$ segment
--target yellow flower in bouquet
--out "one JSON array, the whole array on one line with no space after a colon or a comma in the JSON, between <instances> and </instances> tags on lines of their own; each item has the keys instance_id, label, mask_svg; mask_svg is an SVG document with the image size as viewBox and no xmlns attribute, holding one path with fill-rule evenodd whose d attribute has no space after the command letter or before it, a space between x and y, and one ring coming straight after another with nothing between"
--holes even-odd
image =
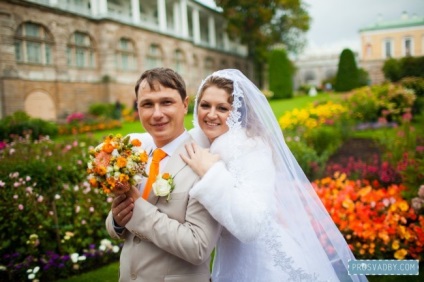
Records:
<instances>
[{"instance_id":1,"label":"yellow flower in bouquet","mask_svg":"<svg viewBox=\"0 0 424 282\"><path fill-rule=\"evenodd\" d=\"M107 194L112 193L115 195L127 192L132 186L140 183L143 177L147 177L145 170L148 158L146 151L141 148L142 142L137 139L130 140L129 136L123 138L121 134L107 136L102 143L95 148L90 150L90 159L87 165L88 179L91 186L101 188L103 192Z\"/></svg>"}]
</instances>

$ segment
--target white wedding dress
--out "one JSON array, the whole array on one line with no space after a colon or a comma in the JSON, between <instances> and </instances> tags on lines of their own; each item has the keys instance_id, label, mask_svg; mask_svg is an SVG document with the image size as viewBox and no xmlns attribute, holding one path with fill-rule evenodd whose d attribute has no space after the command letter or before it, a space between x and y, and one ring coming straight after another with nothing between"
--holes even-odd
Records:
<instances>
[{"instance_id":1,"label":"white wedding dress","mask_svg":"<svg viewBox=\"0 0 424 282\"><path fill-rule=\"evenodd\" d=\"M200 201L217 221L223 225L224 229L217 245L212 276L214 282L259 281L269 282L292 281L339 281L330 263L326 263L327 259L317 261L319 257L326 255L318 250L309 250L302 247L284 226L284 218L291 215L276 215L274 190L276 173L274 167L271 150L260 138L248 138L244 129L235 129L220 136L212 143L210 151L220 156L221 160L213 166L191 190L190 195Z\"/></svg>"}]
</instances>

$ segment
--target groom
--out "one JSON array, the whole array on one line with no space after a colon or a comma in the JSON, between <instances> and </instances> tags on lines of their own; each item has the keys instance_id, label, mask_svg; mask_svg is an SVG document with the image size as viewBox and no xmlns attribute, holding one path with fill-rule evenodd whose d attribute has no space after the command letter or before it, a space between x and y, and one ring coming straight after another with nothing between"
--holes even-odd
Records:
<instances>
[{"instance_id":1,"label":"groom","mask_svg":"<svg viewBox=\"0 0 424 282\"><path fill-rule=\"evenodd\" d=\"M156 68L143 72L135 87L139 117L143 126L148 133L138 134L131 134L131 138L138 138L147 152L151 152L157 148L162 149L164 157L159 163L159 173L169 173L173 179L175 185L168 202L166 196L160 197L148 188L145 189L146 180L140 185L141 191L134 187L129 193L118 196L113 200L111 210L106 220L106 228L111 237L125 239L120 258L120 281L144 281L153 282L166 281L205 282L210 280L209 262L211 252L215 245L222 227L216 222L199 202L189 196L188 192L198 180L197 174L180 158L180 154L187 154L184 145L193 141L193 137L184 129L184 117L188 109L188 99L183 79L173 70L165 68ZM150 157L148 167L152 161Z\"/></svg>"}]
</instances>

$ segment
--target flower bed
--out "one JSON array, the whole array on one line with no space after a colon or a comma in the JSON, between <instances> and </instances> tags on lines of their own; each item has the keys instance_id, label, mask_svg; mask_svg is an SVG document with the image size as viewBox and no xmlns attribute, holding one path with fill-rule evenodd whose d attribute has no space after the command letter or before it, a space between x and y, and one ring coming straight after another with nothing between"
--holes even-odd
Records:
<instances>
[{"instance_id":1,"label":"flower bed","mask_svg":"<svg viewBox=\"0 0 424 282\"><path fill-rule=\"evenodd\" d=\"M424 216L417 213L402 196L401 192L406 188L402 185L391 185L387 187L381 187L378 181L370 182L366 180L349 180L345 174L337 174L332 178L328 177L320 180L316 180L313 184L317 193L336 224L344 235L357 258L372 259L422 259L424 248Z\"/></svg>"}]
</instances>

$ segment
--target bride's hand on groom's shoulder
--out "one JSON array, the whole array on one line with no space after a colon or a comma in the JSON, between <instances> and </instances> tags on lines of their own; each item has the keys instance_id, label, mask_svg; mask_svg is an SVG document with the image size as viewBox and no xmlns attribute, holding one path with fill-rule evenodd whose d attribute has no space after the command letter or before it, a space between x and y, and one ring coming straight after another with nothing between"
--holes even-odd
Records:
<instances>
[{"instance_id":1,"label":"bride's hand on groom's shoulder","mask_svg":"<svg viewBox=\"0 0 424 282\"><path fill-rule=\"evenodd\" d=\"M185 144L186 152L187 150L187 155L180 154L181 158L192 168L195 173L202 177L206 174L206 173L214 164L220 160L219 155L210 153L209 149L203 148L199 146L195 143Z\"/></svg>"}]
</instances>

